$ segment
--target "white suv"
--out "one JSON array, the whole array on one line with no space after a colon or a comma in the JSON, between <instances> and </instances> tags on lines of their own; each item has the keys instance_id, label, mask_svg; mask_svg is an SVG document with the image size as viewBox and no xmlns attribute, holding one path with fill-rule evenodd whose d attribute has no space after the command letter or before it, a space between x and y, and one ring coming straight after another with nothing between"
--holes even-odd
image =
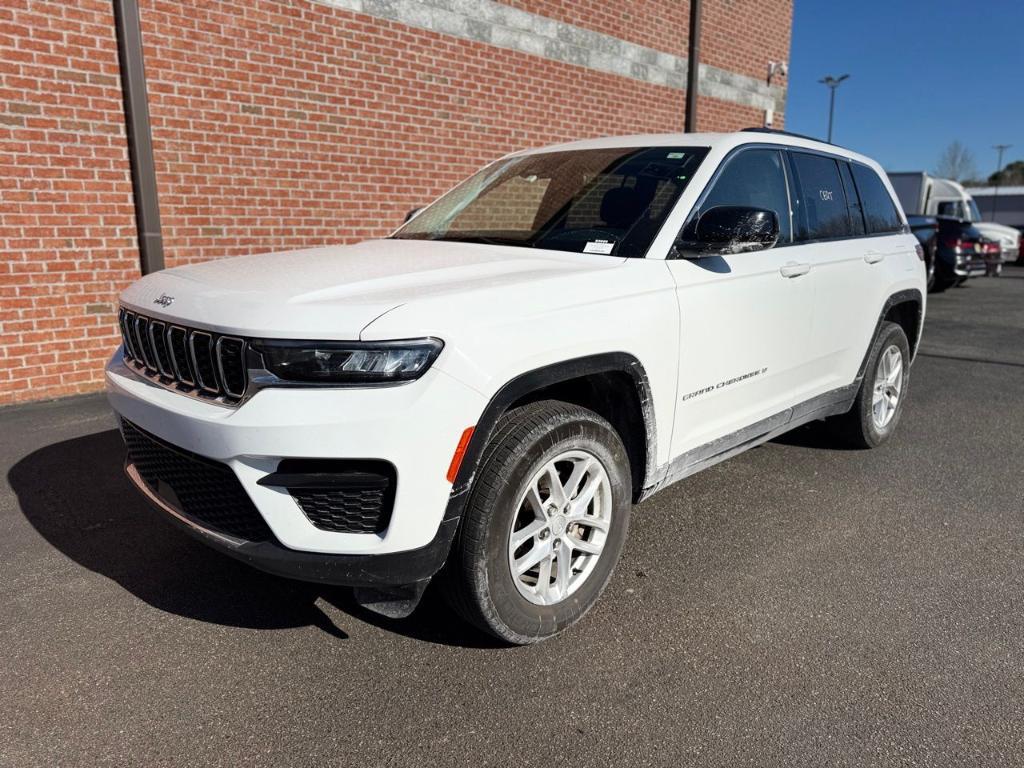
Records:
<instances>
[{"instance_id":1,"label":"white suv","mask_svg":"<svg viewBox=\"0 0 1024 768\"><path fill-rule=\"evenodd\" d=\"M409 613L433 576L464 618L510 643L529 643L560 632L591 608L609 579L626 538L631 506L671 483L795 427L819 419L838 439L868 448L892 436L906 399L909 369L924 317L926 267L885 176L874 161L838 147L776 131L606 138L517 153L491 164L417 214L390 237L364 243L229 259L170 269L143 278L123 292L120 319L124 342L106 368L107 389L128 446L127 473L148 499L206 543L262 569L303 580L354 586L361 603L393 617Z\"/></svg>"}]
</instances>

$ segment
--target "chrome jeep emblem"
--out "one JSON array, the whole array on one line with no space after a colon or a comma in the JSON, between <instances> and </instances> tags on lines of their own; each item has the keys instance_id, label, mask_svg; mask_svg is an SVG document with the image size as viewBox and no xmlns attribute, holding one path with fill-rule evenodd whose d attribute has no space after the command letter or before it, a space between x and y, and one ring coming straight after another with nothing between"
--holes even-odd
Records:
<instances>
[{"instance_id":1,"label":"chrome jeep emblem","mask_svg":"<svg viewBox=\"0 0 1024 768\"><path fill-rule=\"evenodd\" d=\"M161 306L166 308L172 304L175 298L166 294L162 294L157 298L155 299L153 303Z\"/></svg>"}]
</instances>

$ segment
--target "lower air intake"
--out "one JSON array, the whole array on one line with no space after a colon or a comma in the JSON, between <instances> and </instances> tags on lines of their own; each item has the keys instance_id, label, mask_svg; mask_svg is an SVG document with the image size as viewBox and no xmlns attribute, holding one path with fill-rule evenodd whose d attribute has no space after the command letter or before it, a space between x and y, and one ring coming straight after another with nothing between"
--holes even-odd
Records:
<instances>
[{"instance_id":1,"label":"lower air intake","mask_svg":"<svg viewBox=\"0 0 1024 768\"><path fill-rule=\"evenodd\" d=\"M202 527L252 542L275 541L273 534L245 491L234 472L225 465L175 447L144 431L129 421L122 420L122 431L130 460L148 487L186 517Z\"/></svg>"}]
</instances>

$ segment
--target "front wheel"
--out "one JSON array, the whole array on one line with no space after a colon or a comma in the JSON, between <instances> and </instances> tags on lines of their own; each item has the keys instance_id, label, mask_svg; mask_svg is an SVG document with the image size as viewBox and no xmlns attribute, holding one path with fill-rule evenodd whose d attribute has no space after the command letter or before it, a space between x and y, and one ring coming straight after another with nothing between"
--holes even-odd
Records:
<instances>
[{"instance_id":1,"label":"front wheel","mask_svg":"<svg viewBox=\"0 0 1024 768\"><path fill-rule=\"evenodd\" d=\"M894 433L900 419L907 394L909 379L910 351L907 338L902 328L896 323L884 321L869 354L864 377L852 408L846 413L830 420L831 425L841 441L852 447L865 448L874 448L888 441Z\"/></svg>"},{"instance_id":2,"label":"front wheel","mask_svg":"<svg viewBox=\"0 0 1024 768\"><path fill-rule=\"evenodd\" d=\"M587 409L556 401L542 401L511 410L499 422L476 477L447 569L445 594L456 611L469 622L511 644L528 644L550 637L579 620L596 603L618 561L628 528L632 495L628 456L620 437L607 421Z\"/></svg>"}]
</instances>

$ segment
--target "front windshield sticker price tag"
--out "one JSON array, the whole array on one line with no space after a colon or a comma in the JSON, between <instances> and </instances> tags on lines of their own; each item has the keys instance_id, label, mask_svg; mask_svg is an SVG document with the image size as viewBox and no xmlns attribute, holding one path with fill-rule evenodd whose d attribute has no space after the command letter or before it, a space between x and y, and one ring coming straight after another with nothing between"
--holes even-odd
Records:
<instances>
[{"instance_id":1,"label":"front windshield sticker price tag","mask_svg":"<svg viewBox=\"0 0 1024 768\"><path fill-rule=\"evenodd\" d=\"M588 241L583 250L584 253L590 253L607 255L611 253L614 247L615 243L607 240Z\"/></svg>"}]
</instances>

